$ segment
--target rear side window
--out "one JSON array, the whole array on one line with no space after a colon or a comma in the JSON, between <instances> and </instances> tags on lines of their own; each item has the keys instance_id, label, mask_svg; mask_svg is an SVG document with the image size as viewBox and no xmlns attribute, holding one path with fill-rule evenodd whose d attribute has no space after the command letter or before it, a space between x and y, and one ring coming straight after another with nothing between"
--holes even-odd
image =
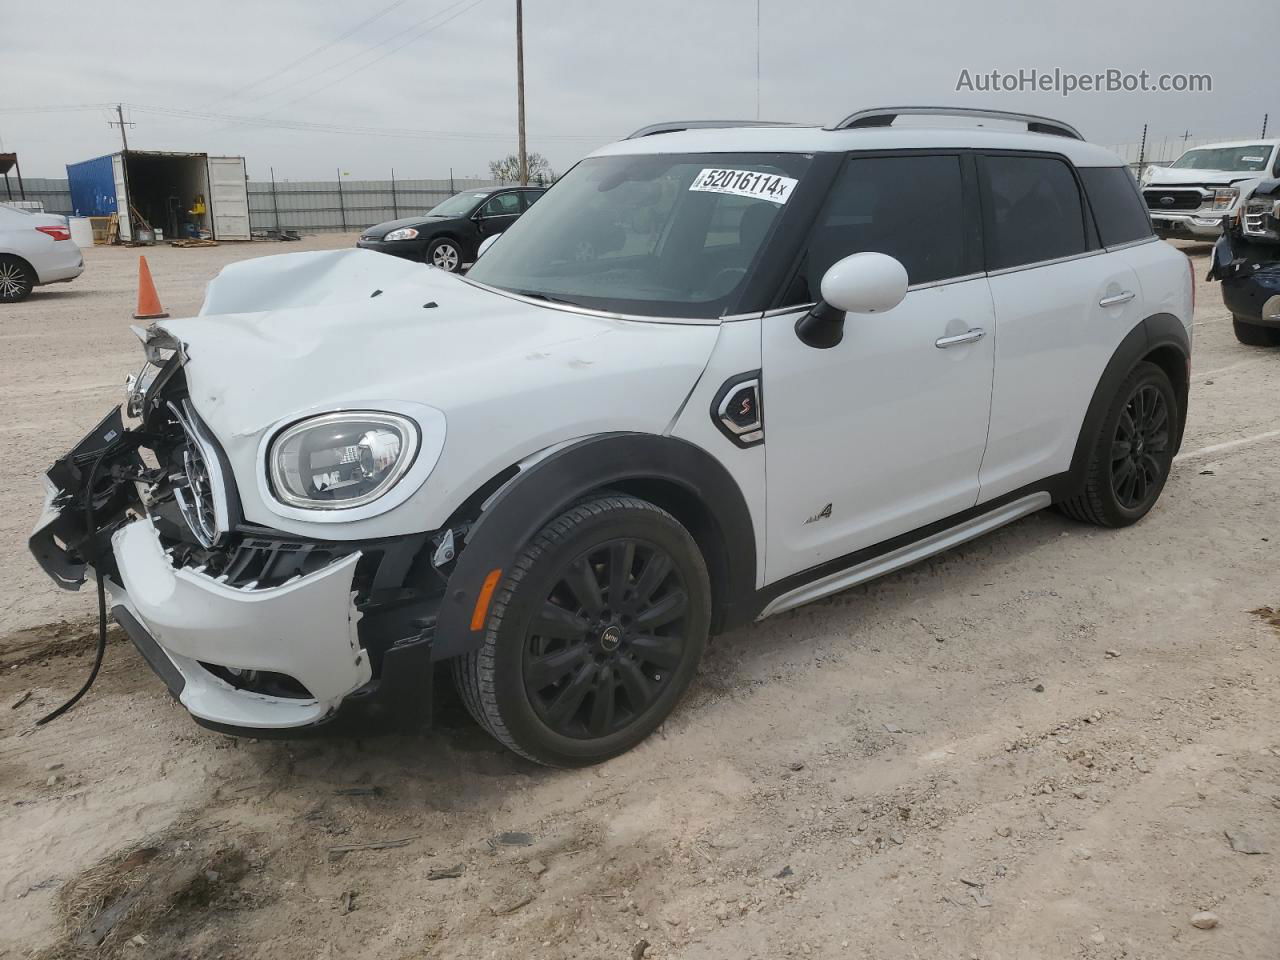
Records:
<instances>
[{"instance_id":1,"label":"rear side window","mask_svg":"<svg viewBox=\"0 0 1280 960\"><path fill-rule=\"evenodd\" d=\"M1152 230L1146 207L1142 200L1133 176L1126 167L1103 167L1099 168L1080 168L1079 172L1104 246L1114 246L1150 237Z\"/></svg>"},{"instance_id":2,"label":"rear side window","mask_svg":"<svg viewBox=\"0 0 1280 960\"><path fill-rule=\"evenodd\" d=\"M1070 168L1064 161L1051 157L1017 156L989 156L981 158L985 193L984 224L988 270L997 270L1077 255L1086 251L1087 245L1083 208L1078 186Z\"/></svg>"},{"instance_id":3,"label":"rear side window","mask_svg":"<svg viewBox=\"0 0 1280 960\"><path fill-rule=\"evenodd\" d=\"M880 252L894 257L905 266L910 285L925 283L965 275L964 204L960 157L942 156L853 157L847 161L811 233L801 273L785 298L790 304L817 301L821 279L829 267L842 258L858 252Z\"/></svg>"}]
</instances>

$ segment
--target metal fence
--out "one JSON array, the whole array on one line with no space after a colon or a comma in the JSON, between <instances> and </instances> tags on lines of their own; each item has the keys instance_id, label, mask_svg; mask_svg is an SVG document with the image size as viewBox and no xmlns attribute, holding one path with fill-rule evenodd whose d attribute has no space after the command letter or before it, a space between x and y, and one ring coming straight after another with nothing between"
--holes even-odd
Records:
<instances>
[{"instance_id":1,"label":"metal fence","mask_svg":"<svg viewBox=\"0 0 1280 960\"><path fill-rule=\"evenodd\" d=\"M479 179L447 178L443 179L306 181L251 181L247 183L251 230L261 231L279 228L306 233L356 231L380 222L423 213L455 193L477 188L498 185L500 181ZM42 202L46 212L69 216L73 207L67 179L28 178L24 179L25 200ZM11 177L13 200L21 199L16 180ZM8 199L0 182L0 203Z\"/></svg>"},{"instance_id":2,"label":"metal fence","mask_svg":"<svg viewBox=\"0 0 1280 960\"><path fill-rule=\"evenodd\" d=\"M385 221L421 214L455 193L476 188L497 185L499 181L470 179L402 180L278 181L274 182L250 181L248 187L251 230L287 229L306 233L354 231Z\"/></svg>"},{"instance_id":3,"label":"metal fence","mask_svg":"<svg viewBox=\"0 0 1280 960\"><path fill-rule=\"evenodd\" d=\"M67 179L36 178L23 177L23 189L20 193L16 178L11 175L9 179L9 190L13 200L23 199L42 203L45 211L54 214L69 215L72 209L71 199ZM0 181L0 202L5 202L10 199L4 185Z\"/></svg>"}]
</instances>

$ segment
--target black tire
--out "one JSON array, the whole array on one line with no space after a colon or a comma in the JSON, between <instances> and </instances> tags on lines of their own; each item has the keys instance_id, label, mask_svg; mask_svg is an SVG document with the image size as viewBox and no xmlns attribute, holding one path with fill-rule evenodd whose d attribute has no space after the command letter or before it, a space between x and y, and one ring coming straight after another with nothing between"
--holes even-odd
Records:
<instances>
[{"instance_id":1,"label":"black tire","mask_svg":"<svg viewBox=\"0 0 1280 960\"><path fill-rule=\"evenodd\" d=\"M523 548L492 597L482 647L453 661L454 678L466 706L478 723L509 749L548 766L575 767L601 762L625 752L645 738L666 719L692 680L705 646L710 620L710 584L704 560L690 533L670 514L649 502L625 495L607 493L571 507L547 525Z\"/></svg>"},{"instance_id":2,"label":"black tire","mask_svg":"<svg viewBox=\"0 0 1280 960\"><path fill-rule=\"evenodd\" d=\"M1124 527L1141 519L1156 502L1169 475L1181 416L1175 392L1167 375L1159 366L1145 361L1137 364L1119 388L1091 446L1083 490L1075 496L1058 504L1060 510L1073 519L1104 527Z\"/></svg>"},{"instance_id":3,"label":"black tire","mask_svg":"<svg viewBox=\"0 0 1280 960\"><path fill-rule=\"evenodd\" d=\"M426 249L425 260L427 264L452 273L458 273L463 267L463 255L462 246L452 238L446 237L439 237L429 242Z\"/></svg>"},{"instance_id":4,"label":"black tire","mask_svg":"<svg viewBox=\"0 0 1280 960\"><path fill-rule=\"evenodd\" d=\"M20 258L12 255L0 255L0 303L11 303L23 301L31 294L36 282L36 276L30 265Z\"/></svg>"},{"instance_id":5,"label":"black tire","mask_svg":"<svg viewBox=\"0 0 1280 960\"><path fill-rule=\"evenodd\" d=\"M1267 346L1280 345L1280 330L1248 322L1234 314L1232 320L1235 337L1242 344L1253 346Z\"/></svg>"}]
</instances>

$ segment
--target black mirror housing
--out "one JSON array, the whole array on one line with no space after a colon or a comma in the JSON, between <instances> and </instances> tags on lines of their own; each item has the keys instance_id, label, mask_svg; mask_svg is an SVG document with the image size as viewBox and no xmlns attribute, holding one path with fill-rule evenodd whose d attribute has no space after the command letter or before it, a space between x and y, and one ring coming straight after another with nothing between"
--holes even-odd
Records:
<instances>
[{"instance_id":1,"label":"black mirror housing","mask_svg":"<svg viewBox=\"0 0 1280 960\"><path fill-rule=\"evenodd\" d=\"M836 346L842 341L846 313L820 299L809 311L798 319L795 325L796 336L806 345L818 349L828 349Z\"/></svg>"}]
</instances>

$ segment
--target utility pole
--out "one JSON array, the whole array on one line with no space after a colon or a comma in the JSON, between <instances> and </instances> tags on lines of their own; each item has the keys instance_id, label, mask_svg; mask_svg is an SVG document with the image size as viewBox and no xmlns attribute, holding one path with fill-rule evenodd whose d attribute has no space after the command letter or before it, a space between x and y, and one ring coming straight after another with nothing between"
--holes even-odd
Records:
<instances>
[{"instance_id":1,"label":"utility pole","mask_svg":"<svg viewBox=\"0 0 1280 960\"><path fill-rule=\"evenodd\" d=\"M760 0L756 0L756 98L756 120L760 121Z\"/></svg>"},{"instance_id":2,"label":"utility pole","mask_svg":"<svg viewBox=\"0 0 1280 960\"><path fill-rule=\"evenodd\" d=\"M129 149L127 139L126 127L136 125L132 122L126 122L123 118L122 105L118 102L116 106L117 121L108 121L108 126L119 126L122 138L123 151L127 153Z\"/></svg>"},{"instance_id":3,"label":"utility pole","mask_svg":"<svg viewBox=\"0 0 1280 960\"><path fill-rule=\"evenodd\" d=\"M274 218L274 224L277 231L282 231L279 212L275 178L274 175L274 168L270 166L271 190Z\"/></svg>"},{"instance_id":4,"label":"utility pole","mask_svg":"<svg viewBox=\"0 0 1280 960\"><path fill-rule=\"evenodd\" d=\"M518 99L518 128L519 180L521 185L528 185L528 166L526 144L526 134L523 47L522 0L516 0L517 75Z\"/></svg>"},{"instance_id":5,"label":"utility pole","mask_svg":"<svg viewBox=\"0 0 1280 960\"><path fill-rule=\"evenodd\" d=\"M1185 153L1187 141L1192 137L1192 134L1188 129L1182 136L1181 138L1183 142L1183 149Z\"/></svg>"}]
</instances>

